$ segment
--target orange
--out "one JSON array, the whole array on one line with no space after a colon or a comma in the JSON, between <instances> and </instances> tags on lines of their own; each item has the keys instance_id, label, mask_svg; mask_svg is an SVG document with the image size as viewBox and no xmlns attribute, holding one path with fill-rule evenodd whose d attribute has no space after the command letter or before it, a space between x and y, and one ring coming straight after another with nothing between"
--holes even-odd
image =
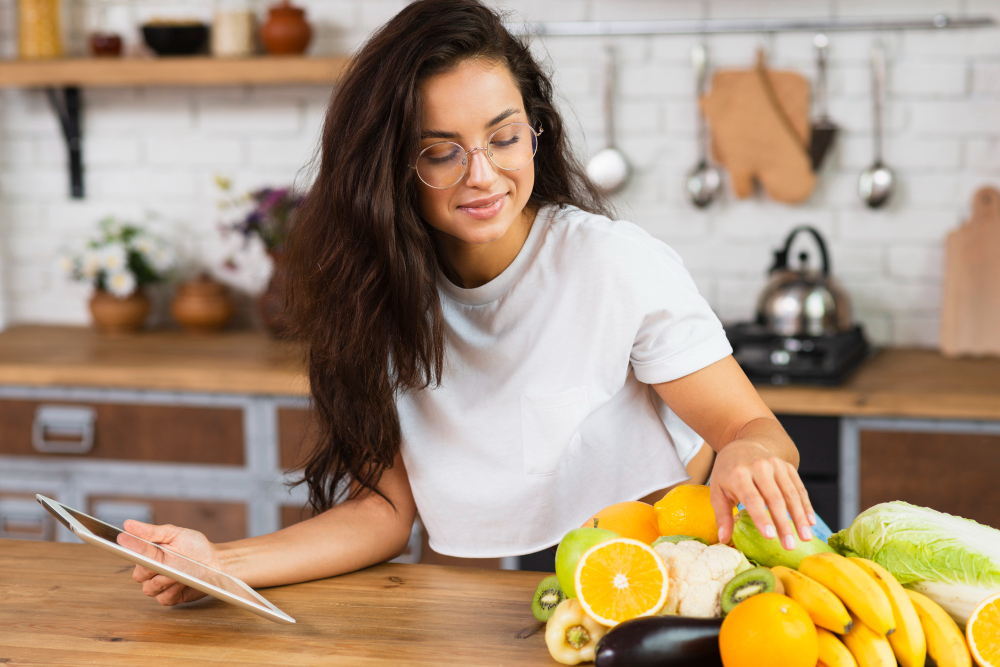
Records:
<instances>
[{"instance_id":1,"label":"orange","mask_svg":"<svg viewBox=\"0 0 1000 667\"><path fill-rule=\"evenodd\" d=\"M818 661L818 640L815 625L802 606L790 598L774 593L760 593L741 602L725 617L720 630L719 643L723 667L815 667Z\"/></svg>"},{"instance_id":2,"label":"orange","mask_svg":"<svg viewBox=\"0 0 1000 667\"><path fill-rule=\"evenodd\" d=\"M973 612L966 626L966 636L971 651L976 663L982 667L1000 667L1000 593L996 593L983 600Z\"/></svg>"},{"instance_id":3,"label":"orange","mask_svg":"<svg viewBox=\"0 0 1000 667\"><path fill-rule=\"evenodd\" d=\"M611 627L633 618L652 615L659 611L666 601L669 584L667 567L650 546L637 540L626 538L616 538L596 545L584 553L580 559L575 574L575 592L586 613L600 624Z\"/></svg>"},{"instance_id":4,"label":"orange","mask_svg":"<svg viewBox=\"0 0 1000 667\"><path fill-rule=\"evenodd\" d=\"M650 544L662 535L659 531L656 513L651 505L637 501L628 501L619 503L606 507L585 522L581 527L590 528L596 527L609 530L621 536L633 539Z\"/></svg>"},{"instance_id":5,"label":"orange","mask_svg":"<svg viewBox=\"0 0 1000 667\"><path fill-rule=\"evenodd\" d=\"M664 536L675 535L687 535L704 539L709 545L718 543L718 530L715 514L710 501L710 487L703 485L683 484L671 490L653 506L657 517L659 533Z\"/></svg>"}]
</instances>

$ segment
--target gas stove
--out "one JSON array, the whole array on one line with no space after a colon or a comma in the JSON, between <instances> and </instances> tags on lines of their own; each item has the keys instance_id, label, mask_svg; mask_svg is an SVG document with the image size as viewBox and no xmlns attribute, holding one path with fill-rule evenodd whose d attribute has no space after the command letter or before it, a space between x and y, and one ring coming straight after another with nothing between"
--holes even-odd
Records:
<instances>
[{"instance_id":1,"label":"gas stove","mask_svg":"<svg viewBox=\"0 0 1000 667\"><path fill-rule=\"evenodd\" d=\"M724 328L734 351L734 357L752 382L776 385L795 383L826 385L838 385L870 355L871 348L860 326L856 325L843 333L819 336L778 336L757 323L733 323Z\"/></svg>"}]
</instances>

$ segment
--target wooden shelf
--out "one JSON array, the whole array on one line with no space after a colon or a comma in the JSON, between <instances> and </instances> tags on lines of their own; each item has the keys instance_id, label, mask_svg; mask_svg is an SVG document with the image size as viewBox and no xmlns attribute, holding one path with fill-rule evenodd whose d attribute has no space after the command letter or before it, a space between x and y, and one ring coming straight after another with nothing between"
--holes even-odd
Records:
<instances>
[{"instance_id":1,"label":"wooden shelf","mask_svg":"<svg viewBox=\"0 0 1000 667\"><path fill-rule=\"evenodd\" d=\"M348 61L347 57L260 57L237 59L227 59L196 56L190 57L134 58L110 59L86 58L43 60L0 60L0 87L133 86L287 84L332 84L338 79Z\"/></svg>"}]
</instances>

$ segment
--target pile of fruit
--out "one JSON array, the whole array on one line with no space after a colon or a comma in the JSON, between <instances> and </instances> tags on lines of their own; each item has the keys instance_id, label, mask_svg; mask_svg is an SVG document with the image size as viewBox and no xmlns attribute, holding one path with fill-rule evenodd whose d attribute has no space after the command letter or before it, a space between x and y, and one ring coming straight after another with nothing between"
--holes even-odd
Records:
<instances>
[{"instance_id":1,"label":"pile of fruit","mask_svg":"<svg viewBox=\"0 0 1000 667\"><path fill-rule=\"evenodd\" d=\"M864 559L854 546L836 550L821 540L799 541L795 550L784 550L778 540L762 537L745 511L739 513L731 545L719 544L707 486L684 485L673 490L654 506L634 501L608 507L563 538L556 553L556 575L542 580L531 603L536 619L546 622L545 641L553 660L565 665L594 661L597 667L627 667L700 665L730 667L860 667L903 666L971 667L973 659L982 667L1000 667L1000 586L966 609L956 613L953 592L942 593L940 582L911 582L905 574L917 570L889 559L910 536L902 533L880 536L879 547ZM851 528L831 538L830 543L840 546L851 539ZM911 561L925 566L932 554L914 550ZM1000 530L985 535L1000 555ZM879 558L891 565L896 575L878 562ZM966 582L954 590L967 591L971 586ZM927 595L911 589L923 586Z\"/></svg>"}]
</instances>

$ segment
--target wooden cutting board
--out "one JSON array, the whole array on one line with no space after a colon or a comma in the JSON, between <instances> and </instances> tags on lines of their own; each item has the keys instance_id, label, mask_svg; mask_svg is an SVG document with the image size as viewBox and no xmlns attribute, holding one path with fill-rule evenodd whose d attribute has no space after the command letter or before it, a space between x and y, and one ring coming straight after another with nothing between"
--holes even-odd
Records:
<instances>
[{"instance_id":1,"label":"wooden cutting board","mask_svg":"<svg viewBox=\"0 0 1000 667\"><path fill-rule=\"evenodd\" d=\"M983 187L974 194L971 218L962 226L949 234L946 249L946 267L942 311L941 350L947 356L964 356L1000 355L1000 191L992 187Z\"/></svg>"},{"instance_id":2,"label":"wooden cutting board","mask_svg":"<svg viewBox=\"0 0 1000 667\"><path fill-rule=\"evenodd\" d=\"M807 149L810 137L809 107L810 90L808 81L799 72L767 70L760 59L756 68L747 70L720 70L713 75L711 92L701 98L701 107L711 126L713 152L716 159L728 169L734 192L739 199L752 195L756 181L771 199L792 204L804 202L812 193L816 183Z\"/></svg>"}]
</instances>

